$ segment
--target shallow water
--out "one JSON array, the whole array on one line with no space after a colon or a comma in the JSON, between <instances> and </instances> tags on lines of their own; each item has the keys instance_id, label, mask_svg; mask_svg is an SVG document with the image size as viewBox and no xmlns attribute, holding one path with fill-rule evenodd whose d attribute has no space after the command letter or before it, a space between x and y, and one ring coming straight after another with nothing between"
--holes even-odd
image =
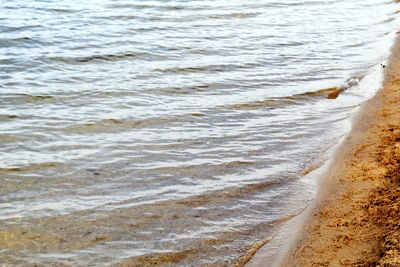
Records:
<instances>
[{"instance_id":1,"label":"shallow water","mask_svg":"<svg viewBox=\"0 0 400 267\"><path fill-rule=\"evenodd\" d=\"M339 141L350 129L350 117L361 103L373 96L381 85L385 63L399 23L396 12L399 5L387 0L323 1L268 0L256 1L124 1L120 0L58 1L18 1L2 1L0 8L0 264L58 264L89 266L162 264L171 265L233 265L255 242L271 240L283 223L302 211L313 197L317 178L311 171L325 162Z\"/></svg>"}]
</instances>

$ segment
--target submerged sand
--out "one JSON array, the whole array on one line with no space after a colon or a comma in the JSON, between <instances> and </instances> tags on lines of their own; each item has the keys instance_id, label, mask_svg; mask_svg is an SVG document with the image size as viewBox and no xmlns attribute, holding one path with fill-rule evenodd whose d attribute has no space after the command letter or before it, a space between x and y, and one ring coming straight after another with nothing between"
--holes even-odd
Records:
<instances>
[{"instance_id":1,"label":"submerged sand","mask_svg":"<svg viewBox=\"0 0 400 267\"><path fill-rule=\"evenodd\" d=\"M371 100L365 104L350 135L342 146L335 162L331 167L320 192L320 196L311 217L305 223L304 231L300 235L298 240L281 266L400 266L400 48L398 44L393 49L391 64L386 68L386 77L384 88Z\"/></svg>"}]
</instances>

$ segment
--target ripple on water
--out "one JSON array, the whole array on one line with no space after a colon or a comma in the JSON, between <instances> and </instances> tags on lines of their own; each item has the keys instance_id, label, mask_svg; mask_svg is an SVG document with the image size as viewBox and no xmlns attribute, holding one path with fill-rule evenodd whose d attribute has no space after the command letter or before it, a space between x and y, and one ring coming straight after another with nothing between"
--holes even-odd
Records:
<instances>
[{"instance_id":1,"label":"ripple on water","mask_svg":"<svg viewBox=\"0 0 400 267\"><path fill-rule=\"evenodd\" d=\"M383 0L329 1L276 1L272 0L167 2L159 0L149 2L116 0L70 2L63 0L52 3L29 1L5 1L0 9L4 14L0 16L0 176L1 264L77 265L142 265L156 263L167 265L214 265L229 266L245 261L254 250L271 239L282 224L303 210L312 198L315 190L315 172L324 162L350 128L348 119L360 104L375 93L383 79L382 68L398 26L397 4Z\"/></svg>"}]
</instances>

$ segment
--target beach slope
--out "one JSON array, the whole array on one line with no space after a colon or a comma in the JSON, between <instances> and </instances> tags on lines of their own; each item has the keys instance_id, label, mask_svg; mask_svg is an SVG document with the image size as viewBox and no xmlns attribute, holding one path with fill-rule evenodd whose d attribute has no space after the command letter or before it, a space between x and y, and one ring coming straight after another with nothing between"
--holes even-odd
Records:
<instances>
[{"instance_id":1,"label":"beach slope","mask_svg":"<svg viewBox=\"0 0 400 267\"><path fill-rule=\"evenodd\" d=\"M400 266L400 47L398 42L393 48L391 62L386 68L386 76L384 86L377 95L363 106L359 113L350 135L343 144L322 185L316 205L296 243L290 252L288 257L283 261L282 266Z\"/></svg>"}]
</instances>

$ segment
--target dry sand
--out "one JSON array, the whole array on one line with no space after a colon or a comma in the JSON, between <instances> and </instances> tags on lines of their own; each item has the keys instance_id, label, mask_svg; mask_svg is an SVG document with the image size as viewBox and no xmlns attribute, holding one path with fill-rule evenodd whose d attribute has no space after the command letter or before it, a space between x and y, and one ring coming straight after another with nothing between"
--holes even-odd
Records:
<instances>
[{"instance_id":1,"label":"dry sand","mask_svg":"<svg viewBox=\"0 0 400 267\"><path fill-rule=\"evenodd\" d=\"M354 126L352 132L342 146L321 187L318 200L314 209L297 241L282 264L282 266L400 266L400 46L398 41L393 49L391 63L386 69L386 78L384 87L374 98L364 105Z\"/></svg>"}]
</instances>

